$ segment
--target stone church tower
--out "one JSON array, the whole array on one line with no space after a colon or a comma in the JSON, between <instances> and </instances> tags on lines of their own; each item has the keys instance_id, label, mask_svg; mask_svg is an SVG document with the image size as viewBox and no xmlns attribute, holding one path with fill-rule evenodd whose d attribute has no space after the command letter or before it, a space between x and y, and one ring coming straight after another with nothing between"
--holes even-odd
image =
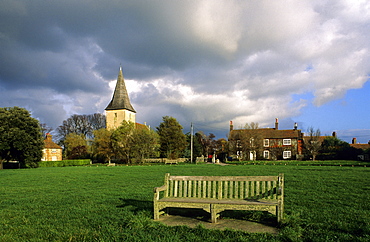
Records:
<instances>
[{"instance_id":1,"label":"stone church tower","mask_svg":"<svg viewBox=\"0 0 370 242\"><path fill-rule=\"evenodd\" d=\"M106 125L107 129L114 129L119 127L124 120L134 123L136 122L136 112L130 102L129 97L127 92L121 66L120 68L116 85L111 102L109 104L105 109L106 113Z\"/></svg>"}]
</instances>

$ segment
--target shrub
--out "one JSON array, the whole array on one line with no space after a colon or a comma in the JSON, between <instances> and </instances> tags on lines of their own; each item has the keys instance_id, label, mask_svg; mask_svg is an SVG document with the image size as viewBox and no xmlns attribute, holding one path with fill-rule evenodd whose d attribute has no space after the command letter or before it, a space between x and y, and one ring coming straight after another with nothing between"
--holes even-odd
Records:
<instances>
[{"instance_id":1,"label":"shrub","mask_svg":"<svg viewBox=\"0 0 370 242\"><path fill-rule=\"evenodd\" d=\"M91 164L91 160L89 159L83 159L79 160L71 160L53 161L43 161L39 162L39 167L57 167L74 166L82 166Z\"/></svg>"}]
</instances>

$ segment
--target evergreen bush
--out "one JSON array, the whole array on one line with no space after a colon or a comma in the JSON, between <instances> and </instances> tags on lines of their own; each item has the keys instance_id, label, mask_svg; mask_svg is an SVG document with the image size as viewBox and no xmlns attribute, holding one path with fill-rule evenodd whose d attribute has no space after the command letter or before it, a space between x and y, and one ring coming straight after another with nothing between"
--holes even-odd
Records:
<instances>
[{"instance_id":1,"label":"evergreen bush","mask_svg":"<svg viewBox=\"0 0 370 242\"><path fill-rule=\"evenodd\" d=\"M91 164L91 160L89 159L80 159L78 160L71 160L53 161L43 161L39 162L39 167L57 167L74 166L80 166L89 165Z\"/></svg>"}]
</instances>

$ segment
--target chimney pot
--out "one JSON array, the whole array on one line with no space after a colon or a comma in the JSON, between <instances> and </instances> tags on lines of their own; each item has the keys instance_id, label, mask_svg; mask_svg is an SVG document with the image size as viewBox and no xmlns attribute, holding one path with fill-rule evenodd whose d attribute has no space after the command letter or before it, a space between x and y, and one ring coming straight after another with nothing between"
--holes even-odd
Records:
<instances>
[{"instance_id":1,"label":"chimney pot","mask_svg":"<svg viewBox=\"0 0 370 242\"><path fill-rule=\"evenodd\" d=\"M278 118L276 118L275 121L275 129L278 130Z\"/></svg>"}]
</instances>

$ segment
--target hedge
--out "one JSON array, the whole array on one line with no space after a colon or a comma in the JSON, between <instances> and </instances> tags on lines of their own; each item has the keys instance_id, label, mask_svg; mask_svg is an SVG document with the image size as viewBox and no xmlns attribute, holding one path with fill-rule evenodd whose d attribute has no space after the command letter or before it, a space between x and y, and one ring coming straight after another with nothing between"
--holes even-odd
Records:
<instances>
[{"instance_id":1,"label":"hedge","mask_svg":"<svg viewBox=\"0 0 370 242\"><path fill-rule=\"evenodd\" d=\"M91 160L89 159L83 159L79 160L71 160L53 161L42 161L38 163L39 165L39 167L57 167L74 166L80 166L89 165L91 164Z\"/></svg>"}]
</instances>

